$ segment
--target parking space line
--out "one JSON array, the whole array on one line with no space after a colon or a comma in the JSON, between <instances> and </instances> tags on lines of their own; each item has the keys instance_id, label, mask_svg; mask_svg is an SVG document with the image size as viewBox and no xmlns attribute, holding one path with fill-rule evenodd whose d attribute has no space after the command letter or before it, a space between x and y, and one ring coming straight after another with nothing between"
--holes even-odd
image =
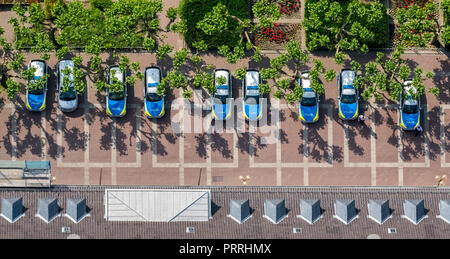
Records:
<instances>
[{"instance_id":1,"label":"parking space line","mask_svg":"<svg viewBox=\"0 0 450 259\"><path fill-rule=\"evenodd\" d=\"M303 178L303 183L305 186L309 185L309 169L308 165L309 163L308 159L309 155L309 150L308 143L309 137L308 132L309 134L308 125L309 124L302 124L304 125L303 132L303 162L304 162L306 166L303 167L304 171Z\"/></svg>"},{"instance_id":2,"label":"parking space line","mask_svg":"<svg viewBox=\"0 0 450 259\"><path fill-rule=\"evenodd\" d=\"M56 109L57 125L57 165L59 168L62 164L62 137L63 139L62 132L62 113L60 109Z\"/></svg>"},{"instance_id":3,"label":"parking space line","mask_svg":"<svg viewBox=\"0 0 450 259\"><path fill-rule=\"evenodd\" d=\"M375 140L376 133L376 129L375 120L376 116L375 113L375 109L373 109L373 107L368 108L371 110L370 119L371 134L370 139L371 146L370 150L371 154L371 184L372 186L376 186L376 164L377 166L376 157L376 138Z\"/></svg>"},{"instance_id":4,"label":"parking space line","mask_svg":"<svg viewBox=\"0 0 450 259\"><path fill-rule=\"evenodd\" d=\"M11 151L11 159L12 161L16 161L17 159L17 122L16 109L16 105L14 104L15 105L11 105L11 125L12 131L10 135L9 134L9 138L11 145L12 150Z\"/></svg>"},{"instance_id":5,"label":"parking space line","mask_svg":"<svg viewBox=\"0 0 450 259\"><path fill-rule=\"evenodd\" d=\"M46 110L45 110L41 112L41 160L46 160L46 156L47 152L46 148L47 144L46 131Z\"/></svg>"},{"instance_id":6,"label":"parking space line","mask_svg":"<svg viewBox=\"0 0 450 259\"><path fill-rule=\"evenodd\" d=\"M446 148L445 129L445 110L450 109L450 105L448 104L441 104L440 111L440 137L441 157L441 168L443 168L450 167L450 163L447 163L446 160Z\"/></svg>"},{"instance_id":7,"label":"parking space line","mask_svg":"<svg viewBox=\"0 0 450 259\"><path fill-rule=\"evenodd\" d=\"M112 185L116 185L117 181L117 156L116 158L117 152L116 148L117 134L117 123L115 118L112 118L111 137L111 183Z\"/></svg>"},{"instance_id":8,"label":"parking space line","mask_svg":"<svg viewBox=\"0 0 450 259\"><path fill-rule=\"evenodd\" d=\"M90 102L89 104L87 93L84 96L84 103L87 105L84 105L84 127L85 141L84 164L85 162L84 171L84 182L87 186L89 183L89 167L88 165L90 161L89 154L89 148L90 134L88 121L89 117Z\"/></svg>"}]
</instances>

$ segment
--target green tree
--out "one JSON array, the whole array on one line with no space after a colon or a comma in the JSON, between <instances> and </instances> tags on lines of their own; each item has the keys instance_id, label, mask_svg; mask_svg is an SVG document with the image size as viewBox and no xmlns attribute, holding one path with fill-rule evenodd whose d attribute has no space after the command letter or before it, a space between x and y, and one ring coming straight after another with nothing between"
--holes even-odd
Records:
<instances>
[{"instance_id":1,"label":"green tree","mask_svg":"<svg viewBox=\"0 0 450 259\"><path fill-rule=\"evenodd\" d=\"M277 2L269 2L265 0L258 0L253 6L253 12L259 23L252 24L246 15L233 10L230 3L219 1L208 11L203 11L208 8L202 8L202 13L198 16L192 17L193 15L188 12L188 4L192 4L198 2L195 0L188 1L186 0L180 6L182 22L184 20L186 28L185 33L185 38L190 46L199 50L204 51L208 49L217 49L219 54L225 57L229 63L236 63L239 59L243 58L246 50L253 50L255 54L255 60L261 60L260 50L255 47L250 38L249 34L264 26L267 27L280 18L280 14ZM238 1L235 5L244 3L243 9L246 5L245 1Z\"/></svg>"},{"instance_id":2,"label":"green tree","mask_svg":"<svg viewBox=\"0 0 450 259\"><path fill-rule=\"evenodd\" d=\"M335 50L336 62L339 63L343 61L342 50L360 51L366 54L371 46L383 46L386 39L386 26L387 20L386 9L381 3L377 2L367 4L363 3L358 0L346 0L342 1L328 0L310 0L306 2L305 11L305 19L303 25L306 31L307 40L306 44L308 49L312 51L322 49Z\"/></svg>"},{"instance_id":3,"label":"green tree","mask_svg":"<svg viewBox=\"0 0 450 259\"><path fill-rule=\"evenodd\" d=\"M301 70L307 70L308 66L307 65L310 59L308 53L302 51L298 42L294 41L291 41L286 44L286 53L270 61L270 67L261 69L260 72L262 79L272 81L275 86L275 90L274 97L281 99L285 99L287 103L292 104L303 97L303 88L297 83L301 75ZM311 84L311 88L319 95L324 93L324 87L319 79L320 75L324 75L326 80L329 81L333 80L335 73L331 70L327 71L323 64L320 60L314 59L313 61L314 65L312 69L309 70L309 77ZM268 85L264 87L266 93L270 92L270 88ZM287 65L289 61L294 64L293 68ZM239 73L243 73L240 70Z\"/></svg>"},{"instance_id":4,"label":"green tree","mask_svg":"<svg viewBox=\"0 0 450 259\"><path fill-rule=\"evenodd\" d=\"M8 98L14 99L20 91L21 85L14 80L23 72L25 56L15 50L12 44L7 41L5 37L3 37L4 29L0 26L0 86L7 89L6 90Z\"/></svg>"},{"instance_id":5,"label":"green tree","mask_svg":"<svg viewBox=\"0 0 450 259\"><path fill-rule=\"evenodd\" d=\"M412 69L407 65L405 60L402 57L405 48L403 45L399 45L392 54L388 56L381 52L378 52L375 61L367 63L362 71L362 65L355 61L351 62L352 68L361 76L356 79L355 86L364 89L361 95L366 100L367 100L373 97L378 100L382 100L384 98L384 93L388 94L391 100L398 100L399 96L402 92L407 93L404 91L404 82L412 78L412 85L417 91L417 93L410 93L415 100L426 92L426 89L423 83L424 79L434 77L432 72L423 73L423 69L419 67ZM428 91L434 95L439 95L439 88L432 86Z\"/></svg>"}]
</instances>

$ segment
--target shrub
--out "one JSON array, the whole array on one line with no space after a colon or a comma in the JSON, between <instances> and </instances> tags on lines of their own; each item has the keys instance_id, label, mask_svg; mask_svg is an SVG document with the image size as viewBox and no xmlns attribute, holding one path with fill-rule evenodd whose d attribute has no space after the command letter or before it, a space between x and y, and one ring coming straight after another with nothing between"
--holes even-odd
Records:
<instances>
[{"instance_id":1,"label":"shrub","mask_svg":"<svg viewBox=\"0 0 450 259\"><path fill-rule=\"evenodd\" d=\"M210 48L216 48L221 45L234 46L240 39L240 34L236 29L238 22L234 20L228 21L230 25L221 32L217 32L212 35L207 34L200 28L197 25L202 19L215 8L219 2L224 5L229 15L235 16L242 20L247 18L249 13L247 0L182 0L179 6L179 15L186 25L186 33L184 34L186 43L191 47L193 46L194 42L202 41Z\"/></svg>"}]
</instances>

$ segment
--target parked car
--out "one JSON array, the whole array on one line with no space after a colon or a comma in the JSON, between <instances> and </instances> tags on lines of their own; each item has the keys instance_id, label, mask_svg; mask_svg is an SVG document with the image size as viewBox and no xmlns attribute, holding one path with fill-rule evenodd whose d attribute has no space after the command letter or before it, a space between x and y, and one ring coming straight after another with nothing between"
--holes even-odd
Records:
<instances>
[{"instance_id":1,"label":"parked car","mask_svg":"<svg viewBox=\"0 0 450 259\"><path fill-rule=\"evenodd\" d=\"M165 113L165 106L164 108L165 96L163 95L157 95L157 86L161 83L162 77L162 70L158 67L153 66L145 68L145 74L143 90L144 96L144 111L147 117L152 118L161 118Z\"/></svg>"},{"instance_id":2,"label":"parked car","mask_svg":"<svg viewBox=\"0 0 450 259\"><path fill-rule=\"evenodd\" d=\"M74 62L71 60L61 60L57 65L57 83L56 90L58 94L57 99L58 107L64 112L72 112L76 110L78 106L79 101L78 100L78 95L75 90L74 83L74 74L73 76ZM69 90L65 92L62 91L64 83L64 77L63 72L65 68L70 68L71 72L69 75L66 75L66 80L69 80L70 84L69 85Z\"/></svg>"},{"instance_id":3,"label":"parked car","mask_svg":"<svg viewBox=\"0 0 450 259\"><path fill-rule=\"evenodd\" d=\"M29 90L28 87L29 84L34 83L44 77L48 76L48 68L44 60L32 60L27 67L27 69L35 68L34 76L28 83L26 90L26 108L31 111L43 111L46 107L46 99L48 87L48 78L46 78L44 88L35 90Z\"/></svg>"},{"instance_id":4,"label":"parked car","mask_svg":"<svg viewBox=\"0 0 450 259\"><path fill-rule=\"evenodd\" d=\"M302 122L307 123L312 123L317 121L319 117L319 97L317 93L312 90L311 86L311 82L309 76L309 71L305 71L307 72L302 72L300 77L297 82L303 89L303 95L299 102L299 118Z\"/></svg>"},{"instance_id":5,"label":"parked car","mask_svg":"<svg viewBox=\"0 0 450 259\"><path fill-rule=\"evenodd\" d=\"M122 117L126 115L127 109L127 94L126 71L121 71L118 66L111 66L107 72L106 76L107 76L109 86L112 84L115 77L119 83L123 84L123 90L120 92L115 92L111 91L107 86L106 91L106 112L109 116L114 117Z\"/></svg>"},{"instance_id":6,"label":"parked car","mask_svg":"<svg viewBox=\"0 0 450 259\"><path fill-rule=\"evenodd\" d=\"M350 69L342 69L338 76L337 81L338 87L339 117L344 120L355 120L358 116L358 107L359 95L358 90L353 83L356 78L356 73Z\"/></svg>"},{"instance_id":7,"label":"parked car","mask_svg":"<svg viewBox=\"0 0 450 259\"><path fill-rule=\"evenodd\" d=\"M214 72L214 83L216 87L216 91L212 97L212 114L214 119L219 120L225 120L231 117L233 99L232 98L232 77L230 71L226 69L216 69ZM225 84L219 85L217 80L219 77L223 77L226 79Z\"/></svg>"},{"instance_id":8,"label":"parked car","mask_svg":"<svg viewBox=\"0 0 450 259\"><path fill-rule=\"evenodd\" d=\"M243 114L246 119L251 120L259 120L262 115L262 106L260 102L262 95L259 90L259 88L261 81L260 75L258 70L254 69L249 69L246 71L246 75L242 83L243 103Z\"/></svg>"},{"instance_id":9,"label":"parked car","mask_svg":"<svg viewBox=\"0 0 450 259\"><path fill-rule=\"evenodd\" d=\"M420 98L414 99L413 95L417 94L417 90L412 84L412 80L404 81L404 87L399 99L399 111L400 117L399 115L400 124L401 128L405 130L415 130L420 124Z\"/></svg>"}]
</instances>

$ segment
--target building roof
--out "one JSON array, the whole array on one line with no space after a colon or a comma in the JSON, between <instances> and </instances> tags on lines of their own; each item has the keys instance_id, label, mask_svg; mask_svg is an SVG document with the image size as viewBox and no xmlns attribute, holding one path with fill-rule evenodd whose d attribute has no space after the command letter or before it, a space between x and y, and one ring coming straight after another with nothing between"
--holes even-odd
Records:
<instances>
[{"instance_id":1,"label":"building roof","mask_svg":"<svg viewBox=\"0 0 450 259\"><path fill-rule=\"evenodd\" d=\"M209 190L193 190L174 189L170 190L164 189L107 189L105 192L105 219L109 221L133 221L156 222L189 221L208 221L210 214L210 194Z\"/></svg>"},{"instance_id":2,"label":"building roof","mask_svg":"<svg viewBox=\"0 0 450 259\"><path fill-rule=\"evenodd\" d=\"M150 187L154 189L180 189L211 190L211 205L212 217L209 221L197 222L177 222L109 221L105 220L104 194L107 187L99 186L57 186L50 188L0 188L0 198L23 197L23 206L27 209L24 217L12 224L5 220L0 220L0 238L67 238L74 233L83 239L101 238L114 239L120 238L133 239L145 238L204 239L218 238L233 239L262 239L273 238L277 239L338 238L366 238L371 235L377 235L383 239L429 239L434 238L447 239L450 235L450 224L435 216L440 215L439 206L440 200L450 200L450 188L444 187L435 188L411 187L248 187L226 187L218 186L198 187ZM91 214L77 224L65 217L57 217L48 224L34 216L38 205L37 198L58 198L60 207L65 211L67 207L67 198L86 197ZM263 218L265 199L283 198L289 211L287 217L277 225ZM424 199L428 217L416 225L403 218L403 201L412 198ZM354 199L359 217L347 225L333 218L334 210L333 205L337 199ZM322 218L312 225L295 216L300 214L299 200L320 198L320 205L323 209ZM389 200L389 205L392 210L392 218L380 225L368 217L367 203L371 200ZM242 198L248 199L251 205L252 217L242 224L238 224L229 218L230 200ZM195 227L195 233L186 233L186 227ZM70 233L62 233L62 227L70 227ZM387 228L396 228L396 234L389 234ZM293 233L293 228L302 228L301 233ZM148 186L133 186L133 188L148 189ZM129 186L119 186L115 189L129 189Z\"/></svg>"}]
</instances>

